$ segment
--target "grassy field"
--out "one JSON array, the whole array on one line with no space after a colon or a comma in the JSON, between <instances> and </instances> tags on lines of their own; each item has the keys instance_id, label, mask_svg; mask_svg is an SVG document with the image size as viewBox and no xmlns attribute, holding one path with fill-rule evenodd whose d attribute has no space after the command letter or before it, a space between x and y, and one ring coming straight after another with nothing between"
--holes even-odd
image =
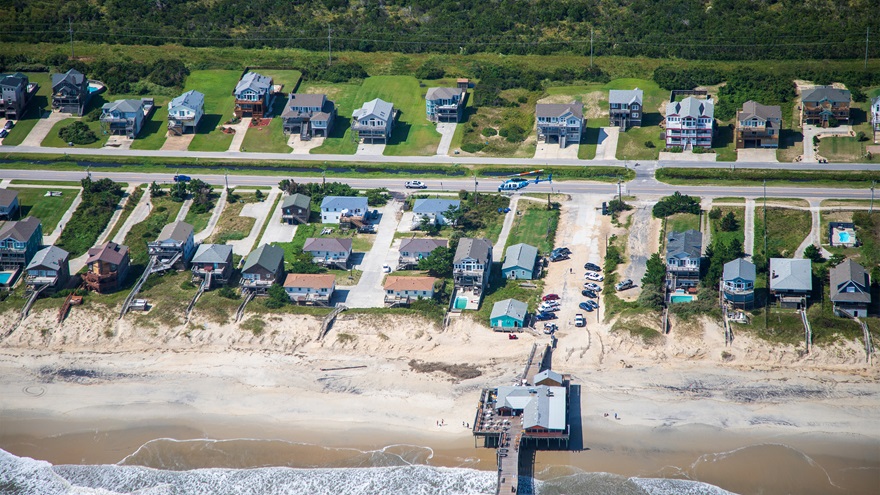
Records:
<instances>
[{"instance_id":1,"label":"grassy field","mask_svg":"<svg viewBox=\"0 0 880 495\"><path fill-rule=\"evenodd\" d=\"M165 142L167 130L168 106L170 102L170 98L164 97L157 97L154 102L158 107L153 111L148 120L145 121L142 129L138 136L132 143L131 149L153 150L157 150L161 148Z\"/></svg>"},{"instance_id":2,"label":"grassy field","mask_svg":"<svg viewBox=\"0 0 880 495\"><path fill-rule=\"evenodd\" d=\"M559 209L546 210L546 204L529 201L521 201L518 205L518 210L522 214L515 217L505 248L514 244L523 243L537 247L540 253L549 253L553 248L559 216ZM496 256L502 256L501 252Z\"/></svg>"},{"instance_id":3,"label":"grassy field","mask_svg":"<svg viewBox=\"0 0 880 495\"><path fill-rule=\"evenodd\" d=\"M205 95L205 113L199 123L196 133L188 149L194 151L226 151L230 146L232 139L232 135L222 133L218 128L221 123L233 117L234 99L232 92L242 73L237 70L194 70L187 78L183 92L196 89Z\"/></svg>"},{"instance_id":4,"label":"grassy field","mask_svg":"<svg viewBox=\"0 0 880 495\"><path fill-rule=\"evenodd\" d=\"M138 312L131 312L128 316L138 328L153 327L160 325L175 326L183 324L183 320L187 306L197 291L196 287L189 283L192 275L189 271L177 272L172 271L161 275L151 275L142 287L138 297L148 300L151 306L150 311L146 313Z\"/></svg>"},{"instance_id":5,"label":"grassy field","mask_svg":"<svg viewBox=\"0 0 880 495\"><path fill-rule=\"evenodd\" d=\"M52 91L51 78L49 73L41 72L23 72L28 76L29 82L39 84L39 88L35 96L33 101L30 102L21 119L15 122L15 126L3 140L3 145L15 146L21 143L34 127L39 119L42 115L44 110L51 107L51 97Z\"/></svg>"},{"instance_id":6,"label":"grassy field","mask_svg":"<svg viewBox=\"0 0 880 495\"><path fill-rule=\"evenodd\" d=\"M686 168L664 167L656 171L655 176L658 181L674 185L719 185L734 186L739 185L759 187L765 179L767 186L800 187L855 188L867 189L871 186L871 181L880 179L880 172L874 171L853 171L805 170L791 171L771 169L744 169L738 168L734 170L727 168Z\"/></svg>"},{"instance_id":7,"label":"grassy field","mask_svg":"<svg viewBox=\"0 0 880 495\"><path fill-rule=\"evenodd\" d=\"M734 134L734 124L733 120L723 123L719 122L717 126L716 133L712 140L712 145L711 149L715 152L717 161L736 161L737 156L736 152Z\"/></svg>"},{"instance_id":8,"label":"grassy field","mask_svg":"<svg viewBox=\"0 0 880 495\"><path fill-rule=\"evenodd\" d=\"M620 133L616 155L618 159L643 160L656 160L659 156L659 152L666 144L660 137L661 130L659 126L664 116L662 110L670 92L660 88L653 80L643 79L632 79L627 78L610 81L603 89L633 89L637 87L644 90L642 123L641 127L635 127ZM655 146L651 149L644 144L649 141Z\"/></svg>"},{"instance_id":9,"label":"grassy field","mask_svg":"<svg viewBox=\"0 0 880 495\"><path fill-rule=\"evenodd\" d=\"M602 127L608 124L601 117L587 120L581 144L579 145L578 154L578 159L591 160L595 158L601 126Z\"/></svg>"},{"instance_id":10,"label":"grassy field","mask_svg":"<svg viewBox=\"0 0 880 495\"><path fill-rule=\"evenodd\" d=\"M425 87L420 87L420 81L410 76L380 76L366 79L358 96L365 102L377 97L393 103L399 114L384 154L394 156L430 156L435 155L442 136L435 130L435 124L427 120L425 110L425 96L429 87L439 85L439 81L424 81Z\"/></svg>"},{"instance_id":11,"label":"grassy field","mask_svg":"<svg viewBox=\"0 0 880 495\"><path fill-rule=\"evenodd\" d=\"M183 203L173 202L169 195L158 197L151 197L150 201L152 205L150 213L145 220L133 226L126 236L124 244L130 248L131 265L140 265L140 271L135 270L132 277L136 277L142 271L148 260L146 244L155 240L164 226L174 221Z\"/></svg>"},{"instance_id":12,"label":"grassy field","mask_svg":"<svg viewBox=\"0 0 880 495\"><path fill-rule=\"evenodd\" d=\"M667 233L672 232L682 232L693 229L694 230L700 231L700 216L688 213L678 213L667 217L665 230Z\"/></svg>"},{"instance_id":13,"label":"grassy field","mask_svg":"<svg viewBox=\"0 0 880 495\"><path fill-rule=\"evenodd\" d=\"M856 137L828 137L820 140L818 153L824 158L832 162L880 162L880 157L875 156L873 160L868 160L866 156L866 146L873 143L870 141L859 142Z\"/></svg>"},{"instance_id":14,"label":"grassy field","mask_svg":"<svg viewBox=\"0 0 880 495\"><path fill-rule=\"evenodd\" d=\"M235 240L241 240L248 236L256 221L253 217L240 216L242 210L245 204L255 202L256 200L253 194L240 194L240 201L238 202L226 205L212 234L205 242L210 243L224 244L228 241Z\"/></svg>"},{"instance_id":15,"label":"grassy field","mask_svg":"<svg viewBox=\"0 0 880 495\"><path fill-rule=\"evenodd\" d=\"M18 196L20 208L20 217L33 216L41 220L44 234L49 234L53 232L61 218L71 205L79 192L71 189L62 190L62 196L45 197L45 193L52 188L20 188L10 187L9 189L18 191Z\"/></svg>"},{"instance_id":16,"label":"grassy field","mask_svg":"<svg viewBox=\"0 0 880 495\"><path fill-rule=\"evenodd\" d=\"M766 308L760 308L752 312L753 316L750 324L733 324L733 333L742 332L749 333L757 337L772 343L796 345L804 343L804 329L800 316L793 310L771 309L765 325L765 314Z\"/></svg>"},{"instance_id":17,"label":"grassy field","mask_svg":"<svg viewBox=\"0 0 880 495\"><path fill-rule=\"evenodd\" d=\"M721 210L722 216L719 220L711 220L712 238L712 242L719 242L727 246L733 239L738 239L741 244L744 242L744 233L745 221L744 217L745 207L725 207L713 207ZM732 231L726 232L721 229L722 218L732 211L737 222L737 229Z\"/></svg>"},{"instance_id":18,"label":"grassy field","mask_svg":"<svg viewBox=\"0 0 880 495\"><path fill-rule=\"evenodd\" d=\"M466 122L457 126L456 133L453 139L451 149L455 150L465 146L483 146L480 151L473 153L461 151L462 156L498 156L524 158L534 157L536 146L534 108L542 93L529 91L522 89L503 90L500 95L508 104L502 107L468 107L465 112ZM524 139L511 141L499 134L505 127L517 126L523 130ZM495 134L487 136L484 132Z\"/></svg>"},{"instance_id":19,"label":"grassy field","mask_svg":"<svg viewBox=\"0 0 880 495\"><path fill-rule=\"evenodd\" d=\"M144 193L144 186L138 186L129 196L124 204L122 213L113 227L106 237L107 240L111 240L115 237L142 197Z\"/></svg>"},{"instance_id":20,"label":"grassy field","mask_svg":"<svg viewBox=\"0 0 880 495\"><path fill-rule=\"evenodd\" d=\"M58 134L60 130L76 121L82 119L76 118L66 118L56 123L41 143L41 146L46 147L66 148L70 146L63 140ZM99 138L95 142L85 145L74 145L75 148L102 148L107 141L109 136L104 134L99 121L92 122L84 122L95 134Z\"/></svg>"},{"instance_id":21,"label":"grassy field","mask_svg":"<svg viewBox=\"0 0 880 495\"><path fill-rule=\"evenodd\" d=\"M792 257L799 246L811 230L811 219L809 211L781 208L767 207L767 246L770 254L778 253L785 257ZM763 207L758 206L755 210L755 254L765 254L763 241L764 225Z\"/></svg>"},{"instance_id":22,"label":"grassy field","mask_svg":"<svg viewBox=\"0 0 880 495\"><path fill-rule=\"evenodd\" d=\"M319 94L324 94L336 104L337 115L330 135L321 146L310 150L314 154L354 154L358 145L353 141L350 128L350 122L352 113L356 108L360 108L363 102L358 99L359 86L355 84L328 84L306 82L301 85L300 93Z\"/></svg>"},{"instance_id":23,"label":"grassy field","mask_svg":"<svg viewBox=\"0 0 880 495\"><path fill-rule=\"evenodd\" d=\"M194 234L202 231L206 228L215 208L217 207L217 202L219 195L216 191L213 195L215 200L213 200L214 206L207 211L202 213L197 213L190 209L187 213L184 219L185 222L193 225Z\"/></svg>"},{"instance_id":24,"label":"grassy field","mask_svg":"<svg viewBox=\"0 0 880 495\"><path fill-rule=\"evenodd\" d=\"M251 152L284 153L289 153L293 150L288 145L288 136L282 132L283 122L281 118L272 118L268 126L249 127L242 143L241 150Z\"/></svg>"}]
</instances>

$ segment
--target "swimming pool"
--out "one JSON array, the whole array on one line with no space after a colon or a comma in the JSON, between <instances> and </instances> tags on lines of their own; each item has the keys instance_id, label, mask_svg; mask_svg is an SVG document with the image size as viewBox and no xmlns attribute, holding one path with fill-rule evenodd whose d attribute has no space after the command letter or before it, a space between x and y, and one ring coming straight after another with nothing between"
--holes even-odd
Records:
<instances>
[{"instance_id":1,"label":"swimming pool","mask_svg":"<svg viewBox=\"0 0 880 495\"><path fill-rule=\"evenodd\" d=\"M9 283L12 278L15 274L15 272L11 272L7 271L8 272L0 272L0 285L5 285Z\"/></svg>"},{"instance_id":2,"label":"swimming pool","mask_svg":"<svg viewBox=\"0 0 880 495\"><path fill-rule=\"evenodd\" d=\"M841 231L842 232L838 232L838 237L839 243L849 243L851 237L849 232Z\"/></svg>"},{"instance_id":3,"label":"swimming pool","mask_svg":"<svg viewBox=\"0 0 880 495\"><path fill-rule=\"evenodd\" d=\"M454 305L455 310L456 309L465 309L467 305L468 301L467 297L461 296L457 296Z\"/></svg>"},{"instance_id":4,"label":"swimming pool","mask_svg":"<svg viewBox=\"0 0 880 495\"><path fill-rule=\"evenodd\" d=\"M675 303L692 302L694 298L694 296L690 295L674 295L670 296L670 303Z\"/></svg>"}]
</instances>

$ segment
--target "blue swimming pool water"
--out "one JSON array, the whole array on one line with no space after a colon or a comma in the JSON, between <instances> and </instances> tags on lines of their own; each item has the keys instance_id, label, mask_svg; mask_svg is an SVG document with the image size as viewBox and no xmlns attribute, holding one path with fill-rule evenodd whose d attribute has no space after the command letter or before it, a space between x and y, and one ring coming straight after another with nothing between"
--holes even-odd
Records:
<instances>
[{"instance_id":1,"label":"blue swimming pool water","mask_svg":"<svg viewBox=\"0 0 880 495\"><path fill-rule=\"evenodd\" d=\"M694 297L695 296L689 295L672 295L670 298L670 302L674 303L691 302L693 301Z\"/></svg>"},{"instance_id":2,"label":"blue swimming pool water","mask_svg":"<svg viewBox=\"0 0 880 495\"><path fill-rule=\"evenodd\" d=\"M468 300L467 297L459 296L458 296L455 301L454 307L457 309L465 309L467 305Z\"/></svg>"},{"instance_id":3,"label":"blue swimming pool water","mask_svg":"<svg viewBox=\"0 0 880 495\"><path fill-rule=\"evenodd\" d=\"M850 233L848 232L838 232L838 239L840 243L849 243L850 241Z\"/></svg>"},{"instance_id":4,"label":"blue swimming pool water","mask_svg":"<svg viewBox=\"0 0 880 495\"><path fill-rule=\"evenodd\" d=\"M10 280L14 274L13 272L0 272L0 284L7 284Z\"/></svg>"}]
</instances>

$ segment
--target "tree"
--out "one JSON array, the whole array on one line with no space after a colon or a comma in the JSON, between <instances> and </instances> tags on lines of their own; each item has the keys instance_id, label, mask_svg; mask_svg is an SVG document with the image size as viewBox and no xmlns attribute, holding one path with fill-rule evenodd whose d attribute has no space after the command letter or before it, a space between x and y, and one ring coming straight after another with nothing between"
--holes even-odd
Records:
<instances>
[{"instance_id":1,"label":"tree","mask_svg":"<svg viewBox=\"0 0 880 495\"><path fill-rule=\"evenodd\" d=\"M170 194L171 199L176 202L181 202L185 201L187 195L187 191L186 184L182 182L177 182L172 184Z\"/></svg>"},{"instance_id":2,"label":"tree","mask_svg":"<svg viewBox=\"0 0 880 495\"><path fill-rule=\"evenodd\" d=\"M366 196L369 204L373 206L382 206L388 203L388 189L383 187L379 188L370 189L366 190Z\"/></svg>"},{"instance_id":3,"label":"tree","mask_svg":"<svg viewBox=\"0 0 880 495\"><path fill-rule=\"evenodd\" d=\"M652 210L653 215L657 218L664 218L677 213L685 213L700 214L700 204L698 200L690 196L681 194L677 190L673 195L662 198L659 202L655 204Z\"/></svg>"},{"instance_id":4,"label":"tree","mask_svg":"<svg viewBox=\"0 0 880 495\"><path fill-rule=\"evenodd\" d=\"M98 141L97 135L84 123L78 120L67 126L61 128L58 132L59 137L65 142L83 145L90 144Z\"/></svg>"},{"instance_id":5,"label":"tree","mask_svg":"<svg viewBox=\"0 0 880 495\"><path fill-rule=\"evenodd\" d=\"M722 213L721 209L717 207L713 207L710 211L709 214L709 218L713 220L717 220L721 218L722 214Z\"/></svg>"},{"instance_id":6,"label":"tree","mask_svg":"<svg viewBox=\"0 0 880 495\"><path fill-rule=\"evenodd\" d=\"M268 296L264 303L267 308L272 309L277 309L282 307L289 302L289 298L281 285L273 284L267 291Z\"/></svg>"},{"instance_id":7,"label":"tree","mask_svg":"<svg viewBox=\"0 0 880 495\"><path fill-rule=\"evenodd\" d=\"M445 212L444 210L443 216L448 224L452 225L454 228L459 222L463 213L461 207L457 207L454 205L450 205Z\"/></svg>"},{"instance_id":8,"label":"tree","mask_svg":"<svg viewBox=\"0 0 880 495\"><path fill-rule=\"evenodd\" d=\"M293 194L297 192L297 184L294 180L290 179L284 179L279 182L279 187L284 193L289 194Z\"/></svg>"},{"instance_id":9,"label":"tree","mask_svg":"<svg viewBox=\"0 0 880 495\"><path fill-rule=\"evenodd\" d=\"M644 276L641 281L642 286L652 285L656 287L662 286L665 281L666 273L666 268L665 264L658 253L654 253L648 260L646 264L647 268Z\"/></svg>"},{"instance_id":10,"label":"tree","mask_svg":"<svg viewBox=\"0 0 880 495\"><path fill-rule=\"evenodd\" d=\"M150 186L150 193L151 197L158 197L162 195L164 193L159 185L154 181L153 181Z\"/></svg>"},{"instance_id":11,"label":"tree","mask_svg":"<svg viewBox=\"0 0 880 495\"><path fill-rule=\"evenodd\" d=\"M805 248L804 253L805 257L811 260L815 263L823 263L825 260L819 248L812 244Z\"/></svg>"},{"instance_id":12,"label":"tree","mask_svg":"<svg viewBox=\"0 0 880 495\"><path fill-rule=\"evenodd\" d=\"M726 232L730 232L738 230L738 223L733 212L729 212L724 217L721 222L720 226L722 231Z\"/></svg>"},{"instance_id":13,"label":"tree","mask_svg":"<svg viewBox=\"0 0 880 495\"><path fill-rule=\"evenodd\" d=\"M446 278L452 276L452 268L454 253L450 248L439 247L435 249L426 257L419 260L418 267L421 270L427 270L431 276L442 278Z\"/></svg>"},{"instance_id":14,"label":"tree","mask_svg":"<svg viewBox=\"0 0 880 495\"><path fill-rule=\"evenodd\" d=\"M255 199L258 201L262 201L264 197L264 195L260 189L257 189L255 193Z\"/></svg>"},{"instance_id":15,"label":"tree","mask_svg":"<svg viewBox=\"0 0 880 495\"><path fill-rule=\"evenodd\" d=\"M637 300L638 304L643 307L654 310L658 310L662 309L664 302L664 297L662 292L660 286L652 284L646 284L643 282L642 288Z\"/></svg>"},{"instance_id":16,"label":"tree","mask_svg":"<svg viewBox=\"0 0 880 495\"><path fill-rule=\"evenodd\" d=\"M293 260L291 261L289 271L291 273L301 273L310 274L321 273L325 270L313 262L311 256L307 253L301 252L296 254Z\"/></svg>"},{"instance_id":17,"label":"tree","mask_svg":"<svg viewBox=\"0 0 880 495\"><path fill-rule=\"evenodd\" d=\"M427 216L423 215L419 222L419 230L426 232L429 236L434 236L438 234L440 229L438 225Z\"/></svg>"}]
</instances>

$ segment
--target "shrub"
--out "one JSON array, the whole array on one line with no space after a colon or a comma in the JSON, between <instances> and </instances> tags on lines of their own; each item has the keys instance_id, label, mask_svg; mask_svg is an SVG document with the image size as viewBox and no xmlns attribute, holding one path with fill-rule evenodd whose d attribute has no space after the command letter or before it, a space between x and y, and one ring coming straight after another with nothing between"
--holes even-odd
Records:
<instances>
[{"instance_id":1,"label":"shrub","mask_svg":"<svg viewBox=\"0 0 880 495\"><path fill-rule=\"evenodd\" d=\"M510 123L503 126L499 132L500 135L506 138L507 141L512 143L516 142L520 142L524 140L526 136L526 132L523 128L516 124Z\"/></svg>"},{"instance_id":2,"label":"shrub","mask_svg":"<svg viewBox=\"0 0 880 495\"><path fill-rule=\"evenodd\" d=\"M486 127L482 129L481 134L486 137L491 137L497 135L498 133L494 128L490 127Z\"/></svg>"},{"instance_id":3,"label":"shrub","mask_svg":"<svg viewBox=\"0 0 880 495\"><path fill-rule=\"evenodd\" d=\"M825 261L824 257L822 255L821 251L815 245L811 244L805 248L804 252L804 256L809 259L816 263L821 263Z\"/></svg>"},{"instance_id":4,"label":"shrub","mask_svg":"<svg viewBox=\"0 0 880 495\"><path fill-rule=\"evenodd\" d=\"M644 143L644 147L652 149L655 148L655 145L652 140L651 142L650 140Z\"/></svg>"},{"instance_id":5,"label":"shrub","mask_svg":"<svg viewBox=\"0 0 880 495\"><path fill-rule=\"evenodd\" d=\"M368 200L368 204L374 206L381 206L387 204L389 196L387 188L381 187L383 188L378 188L370 189L366 190L366 196Z\"/></svg>"},{"instance_id":6,"label":"shrub","mask_svg":"<svg viewBox=\"0 0 880 495\"><path fill-rule=\"evenodd\" d=\"M81 181L83 189L81 202L63 229L60 239L59 246L71 253L71 257L76 257L83 253L94 244L100 234L106 227L115 210L117 205L124 195L120 186L109 179L102 179L94 182L90 178L86 178Z\"/></svg>"},{"instance_id":7,"label":"shrub","mask_svg":"<svg viewBox=\"0 0 880 495\"><path fill-rule=\"evenodd\" d=\"M82 120L85 122L93 122L98 121L102 113L101 108L94 108L83 116Z\"/></svg>"},{"instance_id":8,"label":"shrub","mask_svg":"<svg viewBox=\"0 0 880 495\"><path fill-rule=\"evenodd\" d=\"M729 212L723 219L720 224L721 230L725 232L730 232L738 230L738 223L733 212Z\"/></svg>"},{"instance_id":9,"label":"shrub","mask_svg":"<svg viewBox=\"0 0 880 495\"><path fill-rule=\"evenodd\" d=\"M713 220L717 220L721 218L722 214L722 213L721 209L717 207L713 207L710 211L709 214L709 218Z\"/></svg>"},{"instance_id":10,"label":"shrub","mask_svg":"<svg viewBox=\"0 0 880 495\"><path fill-rule=\"evenodd\" d=\"M831 127L837 127L839 126L839 122L836 118L832 117L830 117L828 121L828 126Z\"/></svg>"},{"instance_id":11,"label":"shrub","mask_svg":"<svg viewBox=\"0 0 880 495\"><path fill-rule=\"evenodd\" d=\"M634 209L632 206L619 199L613 199L607 203L608 208L611 213L617 213Z\"/></svg>"},{"instance_id":12,"label":"shrub","mask_svg":"<svg viewBox=\"0 0 880 495\"><path fill-rule=\"evenodd\" d=\"M868 138L865 133L866 132L860 131L856 134L857 141L861 142L868 141Z\"/></svg>"},{"instance_id":13,"label":"shrub","mask_svg":"<svg viewBox=\"0 0 880 495\"><path fill-rule=\"evenodd\" d=\"M431 58L427 60L415 71L414 76L418 79L439 79L445 76L445 72L442 63L438 58Z\"/></svg>"},{"instance_id":14,"label":"shrub","mask_svg":"<svg viewBox=\"0 0 880 495\"><path fill-rule=\"evenodd\" d=\"M71 142L75 144L84 145L93 143L98 141L98 137L86 124L81 121L74 121L73 123L60 129L58 132L59 137L65 141L63 142Z\"/></svg>"},{"instance_id":15,"label":"shrub","mask_svg":"<svg viewBox=\"0 0 880 495\"><path fill-rule=\"evenodd\" d=\"M481 143L466 143L461 145L461 149L466 152L471 153L476 153L482 150L486 146Z\"/></svg>"},{"instance_id":16,"label":"shrub","mask_svg":"<svg viewBox=\"0 0 880 495\"><path fill-rule=\"evenodd\" d=\"M217 294L220 297L233 300L236 300L240 298L239 294L232 288L228 286L225 286L218 289Z\"/></svg>"},{"instance_id":17,"label":"shrub","mask_svg":"<svg viewBox=\"0 0 880 495\"><path fill-rule=\"evenodd\" d=\"M820 140L818 136L813 136L812 141L813 145L819 146Z\"/></svg>"},{"instance_id":18,"label":"shrub","mask_svg":"<svg viewBox=\"0 0 880 495\"><path fill-rule=\"evenodd\" d=\"M687 195L683 195L677 190L673 195L662 198L659 202L654 205L652 212L656 218L664 218L677 213L685 213L700 214L700 204L696 199Z\"/></svg>"},{"instance_id":19,"label":"shrub","mask_svg":"<svg viewBox=\"0 0 880 495\"><path fill-rule=\"evenodd\" d=\"M270 309L277 309L282 307L290 301L282 286L274 283L267 291L268 296L264 302L265 306Z\"/></svg>"}]
</instances>

